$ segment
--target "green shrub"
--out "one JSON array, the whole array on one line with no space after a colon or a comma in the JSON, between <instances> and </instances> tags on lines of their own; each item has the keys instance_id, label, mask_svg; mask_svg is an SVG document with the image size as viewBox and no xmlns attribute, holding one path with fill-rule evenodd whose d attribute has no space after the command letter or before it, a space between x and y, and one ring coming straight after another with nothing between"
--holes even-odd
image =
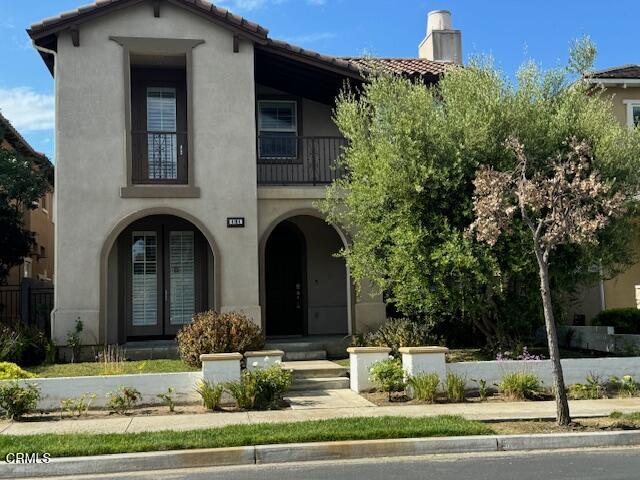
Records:
<instances>
[{"instance_id":1,"label":"green shrub","mask_svg":"<svg viewBox=\"0 0 640 480\"><path fill-rule=\"evenodd\" d=\"M82 333L84 329L83 321L77 319L73 330L70 330L67 334L67 345L71 351L70 363L74 363L80 359L81 350L82 344Z\"/></svg>"},{"instance_id":2,"label":"green shrub","mask_svg":"<svg viewBox=\"0 0 640 480\"><path fill-rule=\"evenodd\" d=\"M568 393L570 398L578 400L585 399L599 399L607 397L606 383L597 375L593 374L589 374L586 379L586 384L573 384L568 387Z\"/></svg>"},{"instance_id":3,"label":"green shrub","mask_svg":"<svg viewBox=\"0 0 640 480\"><path fill-rule=\"evenodd\" d=\"M465 395L466 379L451 372L446 374L445 385L449 401L454 402L463 402L465 399Z\"/></svg>"},{"instance_id":4,"label":"green shrub","mask_svg":"<svg viewBox=\"0 0 640 480\"><path fill-rule=\"evenodd\" d=\"M61 400L60 405L61 412L60 414L61 418L66 412L69 415L75 415L79 417L85 415L90 407L91 404L96 397L96 394L86 394L86 393L77 398L69 398Z\"/></svg>"},{"instance_id":5,"label":"green shrub","mask_svg":"<svg viewBox=\"0 0 640 480\"><path fill-rule=\"evenodd\" d=\"M432 343L427 326L407 319L388 319L375 331L368 333L362 338L354 338L354 343L361 344L353 346L382 346L391 348L391 353L394 357L399 355L399 348L403 347L422 346Z\"/></svg>"},{"instance_id":6,"label":"green shrub","mask_svg":"<svg viewBox=\"0 0 640 480\"><path fill-rule=\"evenodd\" d=\"M159 398L162 402L168 406L169 412L173 413L175 410L174 389L171 386L165 392L157 394L157 398Z\"/></svg>"},{"instance_id":7,"label":"green shrub","mask_svg":"<svg viewBox=\"0 0 640 480\"><path fill-rule=\"evenodd\" d=\"M292 380L292 372L283 368L279 365L274 365L267 368L259 368L253 371L243 371L241 377L240 381L227 383L226 388L236 401L238 407L242 409L256 409L260 410L267 409L276 408L281 400L283 395L290 387Z\"/></svg>"},{"instance_id":8,"label":"green shrub","mask_svg":"<svg viewBox=\"0 0 640 480\"><path fill-rule=\"evenodd\" d=\"M22 366L29 366L41 364L46 358L49 345L49 341L42 330L34 326L29 326L19 323L12 325L0 325L0 361L9 361Z\"/></svg>"},{"instance_id":9,"label":"green shrub","mask_svg":"<svg viewBox=\"0 0 640 480\"><path fill-rule=\"evenodd\" d=\"M123 415L128 413L141 399L141 393L135 388L124 386L120 386L116 391L107 393L107 408L112 412Z\"/></svg>"},{"instance_id":10,"label":"green shrub","mask_svg":"<svg viewBox=\"0 0 640 480\"><path fill-rule=\"evenodd\" d=\"M201 380L195 387L196 392L199 393L202 399L204 407L209 410L218 410L219 408L221 397L225 387L221 384L215 384L212 382L205 380Z\"/></svg>"},{"instance_id":11,"label":"green shrub","mask_svg":"<svg viewBox=\"0 0 640 480\"><path fill-rule=\"evenodd\" d=\"M489 392L489 388L488 383L486 379L473 379L471 380L478 384L478 393L480 400L480 401L484 401L487 399Z\"/></svg>"},{"instance_id":12,"label":"green shrub","mask_svg":"<svg viewBox=\"0 0 640 480\"><path fill-rule=\"evenodd\" d=\"M25 414L35 409L40 398L40 390L38 386L34 384L27 384L21 385L17 380L0 384L0 413L7 418L13 420L19 420Z\"/></svg>"},{"instance_id":13,"label":"green shrub","mask_svg":"<svg viewBox=\"0 0 640 480\"><path fill-rule=\"evenodd\" d=\"M178 350L183 361L190 366L201 367L200 354L242 352L253 350L260 350L264 345L264 337L259 327L245 316L239 312L218 313L214 311L195 314L192 322L182 327L177 336Z\"/></svg>"},{"instance_id":14,"label":"green shrub","mask_svg":"<svg viewBox=\"0 0 640 480\"><path fill-rule=\"evenodd\" d=\"M440 383L439 377L437 373L423 373L409 377L407 380L407 384L411 392L412 397L418 400L425 401L429 403L434 403L436 400Z\"/></svg>"},{"instance_id":15,"label":"green shrub","mask_svg":"<svg viewBox=\"0 0 640 480\"><path fill-rule=\"evenodd\" d=\"M638 385L631 375L624 375L620 380L618 384L618 391L620 394L628 397L632 397L638 394Z\"/></svg>"},{"instance_id":16,"label":"green shrub","mask_svg":"<svg viewBox=\"0 0 640 480\"><path fill-rule=\"evenodd\" d=\"M369 380L374 383L379 390L387 392L389 401L391 398L391 393L395 391L400 391L404 389L405 385L404 376L404 372L400 361L391 357L390 358L373 363L369 371Z\"/></svg>"},{"instance_id":17,"label":"green shrub","mask_svg":"<svg viewBox=\"0 0 640 480\"><path fill-rule=\"evenodd\" d=\"M538 376L532 373L526 372L512 372L504 375L498 385L498 390L503 394L511 399L516 400L535 399L540 397L542 388L540 380Z\"/></svg>"},{"instance_id":18,"label":"green shrub","mask_svg":"<svg viewBox=\"0 0 640 480\"><path fill-rule=\"evenodd\" d=\"M32 378L36 376L29 372L24 370L14 363L8 362L0 362L0 380Z\"/></svg>"},{"instance_id":19,"label":"green shrub","mask_svg":"<svg viewBox=\"0 0 640 480\"><path fill-rule=\"evenodd\" d=\"M626 334L640 334L640 310L636 308L616 308L600 311L592 320L592 325L603 326L611 326L615 328L615 333Z\"/></svg>"}]
</instances>

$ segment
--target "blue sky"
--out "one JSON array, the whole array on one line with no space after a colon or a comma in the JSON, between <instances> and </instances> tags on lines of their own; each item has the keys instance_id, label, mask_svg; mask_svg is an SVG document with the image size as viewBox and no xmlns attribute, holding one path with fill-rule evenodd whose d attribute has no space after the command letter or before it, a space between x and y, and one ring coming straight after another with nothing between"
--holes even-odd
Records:
<instances>
[{"instance_id":1,"label":"blue sky","mask_svg":"<svg viewBox=\"0 0 640 480\"><path fill-rule=\"evenodd\" d=\"M427 10L448 9L452 12L454 27L462 30L464 56L483 53L492 55L501 69L510 76L525 59L534 59L546 67L552 67L566 60L570 40L589 34L599 48L597 67L602 68L629 63L640 63L639 32L640 0L620 0L607 4L593 0L397 0L393 3L386 0L224 0L216 3L259 23L270 30L270 35L324 53L339 55L356 55L364 53L381 56L410 57L417 55L417 46L424 36ZM53 80L37 53L31 47L25 28L35 21L85 4L89 0L2 0L2 17L0 23L0 109L36 148L53 158Z\"/></svg>"}]
</instances>

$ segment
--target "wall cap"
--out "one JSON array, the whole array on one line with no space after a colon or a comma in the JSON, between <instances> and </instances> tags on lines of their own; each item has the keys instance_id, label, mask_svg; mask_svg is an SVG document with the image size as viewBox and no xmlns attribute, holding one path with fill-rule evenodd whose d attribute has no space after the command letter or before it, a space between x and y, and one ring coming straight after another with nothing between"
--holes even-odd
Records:
<instances>
[{"instance_id":1,"label":"wall cap","mask_svg":"<svg viewBox=\"0 0 640 480\"><path fill-rule=\"evenodd\" d=\"M200 361L203 362L212 361L235 360L240 360L244 357L239 353L235 352L233 353L224 353L202 354L200 356Z\"/></svg>"},{"instance_id":2,"label":"wall cap","mask_svg":"<svg viewBox=\"0 0 640 480\"><path fill-rule=\"evenodd\" d=\"M438 353L446 353L449 351L448 348L439 346L418 346L416 347L401 347L399 350L400 353L407 354L417 354Z\"/></svg>"},{"instance_id":3,"label":"wall cap","mask_svg":"<svg viewBox=\"0 0 640 480\"><path fill-rule=\"evenodd\" d=\"M263 351L248 351L244 353L245 358L246 357L260 357L273 356L275 357L280 356L280 357L284 356L284 351L280 350L265 350Z\"/></svg>"},{"instance_id":4,"label":"wall cap","mask_svg":"<svg viewBox=\"0 0 640 480\"><path fill-rule=\"evenodd\" d=\"M355 354L362 353L387 353L391 352L391 348L385 347L349 347L346 352Z\"/></svg>"}]
</instances>

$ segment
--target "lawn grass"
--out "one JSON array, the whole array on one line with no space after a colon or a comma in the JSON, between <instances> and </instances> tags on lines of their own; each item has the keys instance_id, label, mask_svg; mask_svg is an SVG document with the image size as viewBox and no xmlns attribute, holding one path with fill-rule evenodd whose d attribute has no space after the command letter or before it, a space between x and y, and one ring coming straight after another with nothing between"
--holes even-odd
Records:
<instances>
[{"instance_id":1,"label":"lawn grass","mask_svg":"<svg viewBox=\"0 0 640 480\"><path fill-rule=\"evenodd\" d=\"M110 364L108 368L98 362L90 362L42 365L32 367L25 368L39 377L61 377L90 376L122 374L161 373L192 371L198 370L187 365L179 359L157 359L155 360L133 361L128 361L115 364Z\"/></svg>"},{"instance_id":2,"label":"lawn grass","mask_svg":"<svg viewBox=\"0 0 640 480\"><path fill-rule=\"evenodd\" d=\"M332 361L343 367L347 367L347 369L350 365L350 359L348 358L344 358L346 359L330 360Z\"/></svg>"},{"instance_id":3,"label":"lawn grass","mask_svg":"<svg viewBox=\"0 0 640 480\"><path fill-rule=\"evenodd\" d=\"M487 435L495 433L490 427L482 423L465 419L459 416L434 416L430 417L359 417L286 423L243 424L207 429L184 431L170 431L116 434L49 434L27 435L0 435L0 458L4 458L8 452L48 452L53 457L81 456L120 453L243 446L266 444L353 440L478 435Z\"/></svg>"},{"instance_id":4,"label":"lawn grass","mask_svg":"<svg viewBox=\"0 0 640 480\"><path fill-rule=\"evenodd\" d=\"M615 411L610 414L610 418L623 420L640 421L640 411L637 412L623 413L619 411Z\"/></svg>"}]
</instances>

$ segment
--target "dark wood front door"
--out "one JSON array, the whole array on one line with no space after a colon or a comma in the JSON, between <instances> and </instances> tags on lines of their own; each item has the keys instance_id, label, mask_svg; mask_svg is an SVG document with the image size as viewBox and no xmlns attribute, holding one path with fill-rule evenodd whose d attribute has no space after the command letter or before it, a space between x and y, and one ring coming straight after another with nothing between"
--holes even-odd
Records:
<instances>
[{"instance_id":1,"label":"dark wood front door","mask_svg":"<svg viewBox=\"0 0 640 480\"><path fill-rule=\"evenodd\" d=\"M120 259L121 301L122 313L125 319L126 337L173 337L183 325L190 322L193 314L207 309L207 250L206 241L200 232L189 222L170 216L151 216L133 223L121 234L119 242L119 252L123 252Z\"/></svg>"},{"instance_id":2,"label":"dark wood front door","mask_svg":"<svg viewBox=\"0 0 640 480\"><path fill-rule=\"evenodd\" d=\"M283 221L275 228L267 241L265 255L266 307L266 334L272 336L283 335L306 335L306 284L305 280L306 252L304 236L293 222Z\"/></svg>"}]
</instances>

